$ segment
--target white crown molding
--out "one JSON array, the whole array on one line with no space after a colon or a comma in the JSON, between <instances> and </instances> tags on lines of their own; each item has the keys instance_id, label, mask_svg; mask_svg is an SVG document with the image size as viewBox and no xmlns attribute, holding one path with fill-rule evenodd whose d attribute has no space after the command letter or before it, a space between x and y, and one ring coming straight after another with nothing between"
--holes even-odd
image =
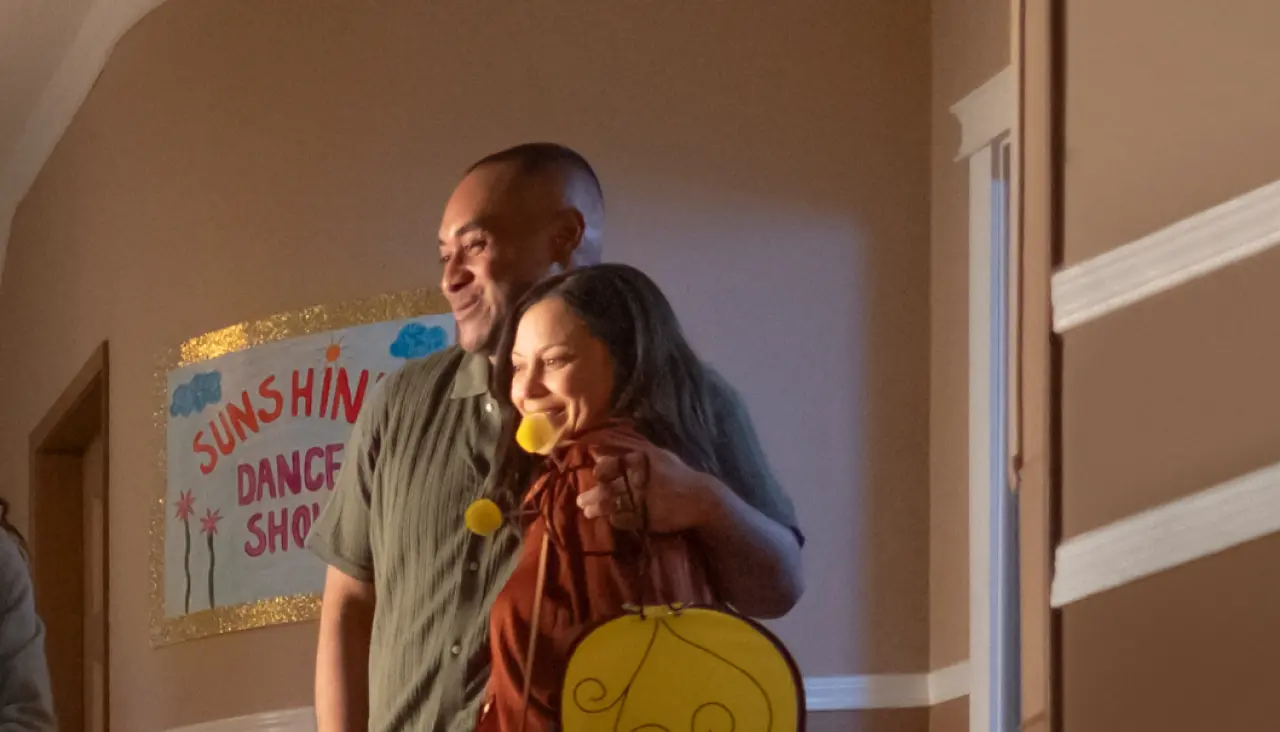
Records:
<instances>
[{"instance_id":1,"label":"white crown molding","mask_svg":"<svg viewBox=\"0 0 1280 732\"><path fill-rule=\"evenodd\" d=\"M961 126L961 141L955 160L963 160L998 137L1008 133L1013 126L1017 109L1016 80L1013 66L1008 66L951 107L952 114L958 119Z\"/></svg>"},{"instance_id":2,"label":"white crown molding","mask_svg":"<svg viewBox=\"0 0 1280 732\"><path fill-rule=\"evenodd\" d=\"M1055 331L1061 333L1142 300L1262 252L1280 244L1280 180L1189 217L1121 247L1056 273L1052 279L1052 296Z\"/></svg>"},{"instance_id":3,"label":"white crown molding","mask_svg":"<svg viewBox=\"0 0 1280 732\"><path fill-rule=\"evenodd\" d=\"M1 151L0 166L0 276L2 276L13 216L92 88L116 44L133 26L166 0L95 0L87 11L77 33L24 125L24 129L11 150Z\"/></svg>"},{"instance_id":4,"label":"white crown molding","mask_svg":"<svg viewBox=\"0 0 1280 732\"><path fill-rule=\"evenodd\" d=\"M1105 591L1280 531L1280 463L1069 539L1056 549L1055 573L1051 593L1051 606L1058 608Z\"/></svg>"},{"instance_id":5,"label":"white crown molding","mask_svg":"<svg viewBox=\"0 0 1280 732\"><path fill-rule=\"evenodd\" d=\"M969 692L969 669L967 661L929 673L818 677L805 678L806 709L811 712L928 707L963 697ZM316 723L312 706L211 721L184 727L172 728L167 732L316 732Z\"/></svg>"}]
</instances>

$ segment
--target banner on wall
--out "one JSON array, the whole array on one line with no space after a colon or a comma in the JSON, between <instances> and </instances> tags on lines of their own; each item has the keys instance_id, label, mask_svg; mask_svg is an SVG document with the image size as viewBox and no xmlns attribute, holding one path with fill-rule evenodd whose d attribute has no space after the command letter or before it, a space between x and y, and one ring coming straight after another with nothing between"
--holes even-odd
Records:
<instances>
[{"instance_id":1,"label":"banner on wall","mask_svg":"<svg viewBox=\"0 0 1280 732\"><path fill-rule=\"evenodd\" d=\"M378 383L410 360L421 358L454 344L454 323L438 294L407 293L334 306L318 307L234 326L188 341L166 360L159 373L164 406L156 414L163 437L162 497L153 526L153 641L158 644L316 617L326 567L304 545L308 532L328 500L345 457L345 445L360 409Z\"/></svg>"}]
</instances>

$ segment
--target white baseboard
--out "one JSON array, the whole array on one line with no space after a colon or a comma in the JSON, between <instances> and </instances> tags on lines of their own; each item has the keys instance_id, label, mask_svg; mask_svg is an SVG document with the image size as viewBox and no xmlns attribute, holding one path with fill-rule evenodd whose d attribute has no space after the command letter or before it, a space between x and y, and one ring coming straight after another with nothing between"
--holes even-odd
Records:
<instances>
[{"instance_id":1,"label":"white baseboard","mask_svg":"<svg viewBox=\"0 0 1280 732\"><path fill-rule=\"evenodd\" d=\"M1051 282L1054 329L1060 333L1267 250L1280 244L1280 181L1276 181L1190 217L1121 247L1056 273Z\"/></svg>"},{"instance_id":2,"label":"white baseboard","mask_svg":"<svg viewBox=\"0 0 1280 732\"><path fill-rule=\"evenodd\" d=\"M929 707L966 696L969 686L969 669L967 661L929 673L811 677L805 679L806 706L810 712L847 711L874 709ZM273 711L213 721L172 729L167 732L316 732L313 707L302 707L294 709Z\"/></svg>"},{"instance_id":3,"label":"white baseboard","mask_svg":"<svg viewBox=\"0 0 1280 732\"><path fill-rule=\"evenodd\" d=\"M314 707L300 707L292 709L271 711L211 721L183 727L172 728L167 732L317 732Z\"/></svg>"},{"instance_id":4,"label":"white baseboard","mask_svg":"<svg viewBox=\"0 0 1280 732\"><path fill-rule=\"evenodd\" d=\"M1051 595L1051 606L1059 607L1270 534L1280 531L1280 463L1069 539L1057 548Z\"/></svg>"},{"instance_id":5,"label":"white baseboard","mask_svg":"<svg viewBox=\"0 0 1280 732\"><path fill-rule=\"evenodd\" d=\"M965 696L969 689L969 663L964 662L928 673L838 676L805 678L806 707L810 711L849 711L875 709L929 707Z\"/></svg>"}]
</instances>

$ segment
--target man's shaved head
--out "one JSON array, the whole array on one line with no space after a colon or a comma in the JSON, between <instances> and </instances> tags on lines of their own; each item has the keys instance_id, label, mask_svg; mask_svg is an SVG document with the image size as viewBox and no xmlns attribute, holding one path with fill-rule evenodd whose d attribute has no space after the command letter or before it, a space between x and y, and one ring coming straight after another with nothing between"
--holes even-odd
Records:
<instances>
[{"instance_id":1,"label":"man's shaved head","mask_svg":"<svg viewBox=\"0 0 1280 732\"><path fill-rule=\"evenodd\" d=\"M468 168L468 174L486 166L509 166L523 184L556 186L563 205L575 208L582 214L585 226L583 240L575 254L574 263L581 266L599 263L604 220L604 194L596 173L585 157L574 150L563 145L547 142L536 142L517 145L484 157Z\"/></svg>"},{"instance_id":2,"label":"man's shaved head","mask_svg":"<svg viewBox=\"0 0 1280 732\"><path fill-rule=\"evenodd\" d=\"M532 285L553 271L600 263L604 211L601 187L595 173L582 155L564 146L551 143L531 143L509 148L481 159L470 167L446 204L438 235L442 270L442 289L451 306L458 328L458 342L467 351L488 352L493 348L499 324L511 305Z\"/></svg>"}]
</instances>

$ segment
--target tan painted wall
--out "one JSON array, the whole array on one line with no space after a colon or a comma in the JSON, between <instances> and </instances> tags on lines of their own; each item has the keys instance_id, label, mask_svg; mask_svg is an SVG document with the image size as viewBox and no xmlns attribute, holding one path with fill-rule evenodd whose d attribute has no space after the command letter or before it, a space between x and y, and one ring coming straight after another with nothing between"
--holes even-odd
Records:
<instances>
[{"instance_id":1,"label":"tan painted wall","mask_svg":"<svg viewBox=\"0 0 1280 732\"><path fill-rule=\"evenodd\" d=\"M1069 262L1106 251L1280 177L1280 88L1271 81L1280 53L1270 32L1280 20L1280 7L1265 0L1233 2L1230 14L1193 4L1160 11L1157 25L1147 25L1156 3L1126 0L1103 7L1074 6L1068 18L1068 143L1066 244ZM1268 339L1246 325L1251 312L1266 320L1274 278L1263 275L1265 257L1146 302L1067 335L1066 474L1065 532L1068 537L1206 486L1206 480L1275 460L1280 453L1269 447L1277 426L1267 400L1274 390L1261 388L1267 376Z\"/></svg>"},{"instance_id":2,"label":"tan painted wall","mask_svg":"<svg viewBox=\"0 0 1280 732\"><path fill-rule=\"evenodd\" d=\"M929 732L966 732L969 728L969 708L968 697L964 697L932 707L929 711L928 724Z\"/></svg>"},{"instance_id":3,"label":"tan painted wall","mask_svg":"<svg viewBox=\"0 0 1280 732\"><path fill-rule=\"evenodd\" d=\"M930 710L922 708L912 709L893 709L819 713L811 713L805 732L928 732Z\"/></svg>"},{"instance_id":4,"label":"tan painted wall","mask_svg":"<svg viewBox=\"0 0 1280 732\"><path fill-rule=\"evenodd\" d=\"M809 593L793 615L776 625L809 675L919 671L929 666L929 517L929 44L927 7L916 3L742 3L602 4L576 0L554 7L501 3L173 0L127 34L16 217L0 297L0 489L25 513L26 436L100 338L112 341L111 716L116 729L141 731L309 702L315 628L309 624L249 632L152 651L147 644L148 510L156 495L149 443L153 366L160 350L198 333L279 311L434 283L438 275L431 242L440 206L461 168L477 155L529 138L554 138L577 146L595 161L610 196L609 256L643 266L665 286L700 351L744 391L776 469L794 494L810 541L806 551ZM867 720L923 715L905 712L849 716ZM865 729L901 728L897 722L873 721Z\"/></svg>"},{"instance_id":5,"label":"tan painted wall","mask_svg":"<svg viewBox=\"0 0 1280 732\"><path fill-rule=\"evenodd\" d=\"M930 666L936 670L969 658L968 449L968 164L954 161L960 144L960 125L949 108L1006 67L1010 61L1009 1L1005 0L933 0L933 32L931 252L930 513Z\"/></svg>"},{"instance_id":6,"label":"tan painted wall","mask_svg":"<svg viewBox=\"0 0 1280 732\"><path fill-rule=\"evenodd\" d=\"M1273 30L1280 25L1280 6L1265 0L1243 0L1221 5L1122 0L1109 3L1072 3L1067 16L1066 253L1068 263L1078 262L1280 177L1280 90L1273 81L1280 57ZM1280 400L1273 385L1280 360L1274 332L1280 254L1270 252L1068 332L1064 347L1064 533L1068 538L1280 460ZM1131 730L1265 729L1274 726L1273 693L1265 682L1280 657L1274 622L1280 602L1263 579L1275 575L1278 538L1270 537L1070 605L1063 611L1064 715L1067 730Z\"/></svg>"},{"instance_id":7,"label":"tan painted wall","mask_svg":"<svg viewBox=\"0 0 1280 732\"><path fill-rule=\"evenodd\" d=\"M1111 249L1217 203L1280 177L1280 128L1274 116L1280 109L1280 86L1272 83L1278 57L1273 33L1280 9L1270 0L1235 0L1225 5L1210 3L1169 3L1158 0L1121 0L1105 3L1068 3L1067 83L1066 264L1073 264Z\"/></svg>"}]
</instances>

